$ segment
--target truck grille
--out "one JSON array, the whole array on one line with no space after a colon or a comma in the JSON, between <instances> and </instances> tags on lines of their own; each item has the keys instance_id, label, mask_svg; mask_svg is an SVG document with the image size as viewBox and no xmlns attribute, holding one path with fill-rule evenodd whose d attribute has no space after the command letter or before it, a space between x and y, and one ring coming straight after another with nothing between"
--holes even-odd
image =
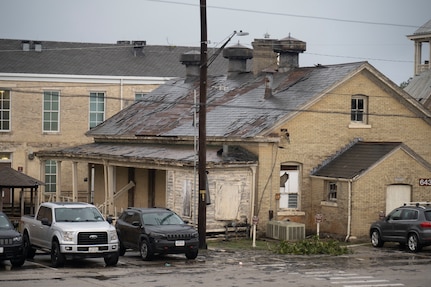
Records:
<instances>
[{"instance_id":1,"label":"truck grille","mask_svg":"<svg viewBox=\"0 0 431 287\"><path fill-rule=\"evenodd\" d=\"M108 242L108 237L106 232L80 232L78 235L78 245L90 245L107 244Z\"/></svg>"},{"instance_id":2,"label":"truck grille","mask_svg":"<svg viewBox=\"0 0 431 287\"><path fill-rule=\"evenodd\" d=\"M172 233L173 234L167 234L167 239L170 240L187 240L191 239L192 235L192 234L188 233L190 234L182 234L180 233L176 234Z\"/></svg>"}]
</instances>

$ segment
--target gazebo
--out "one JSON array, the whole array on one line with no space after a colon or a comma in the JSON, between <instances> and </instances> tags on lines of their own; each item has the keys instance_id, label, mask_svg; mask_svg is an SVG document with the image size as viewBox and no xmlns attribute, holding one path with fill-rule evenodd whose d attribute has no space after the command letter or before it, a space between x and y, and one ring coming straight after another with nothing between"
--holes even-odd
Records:
<instances>
[{"instance_id":1,"label":"gazebo","mask_svg":"<svg viewBox=\"0 0 431 287\"><path fill-rule=\"evenodd\" d=\"M7 213L11 218L18 216L17 211L18 209L20 211L19 216L23 215L26 211L25 200L25 191L30 191L30 197L29 212L34 214L37 203L37 193L39 185L44 185L44 182L40 181L25 174L21 172L15 170L9 167L5 167L0 169L0 211L3 211L3 207L6 207L4 200L5 193L9 188L10 202L10 207L8 203L8 210L3 212ZM15 189L20 189L19 203L16 207L15 200Z\"/></svg>"}]
</instances>

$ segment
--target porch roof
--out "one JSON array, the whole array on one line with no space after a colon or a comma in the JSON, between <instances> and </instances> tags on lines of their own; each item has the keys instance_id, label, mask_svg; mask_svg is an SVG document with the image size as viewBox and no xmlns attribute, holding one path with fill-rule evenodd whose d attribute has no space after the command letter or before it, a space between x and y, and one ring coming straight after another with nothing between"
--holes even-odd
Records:
<instances>
[{"instance_id":1,"label":"porch roof","mask_svg":"<svg viewBox=\"0 0 431 287\"><path fill-rule=\"evenodd\" d=\"M197 153L194 149L194 145L162 144L106 143L91 143L72 147L49 150L40 151L35 154L40 158L72 160L83 160L94 163L101 163L106 160L121 162L127 162L127 164L150 164L160 166L193 166L197 160ZM207 164L212 165L243 164L253 164L257 163L257 156L246 150L237 146L229 146L228 151L223 154L223 147L219 146L208 146L206 150L207 152Z\"/></svg>"},{"instance_id":2,"label":"porch roof","mask_svg":"<svg viewBox=\"0 0 431 287\"><path fill-rule=\"evenodd\" d=\"M21 172L15 170L9 167L5 167L0 169L0 187L9 188L27 188L36 187L40 185L44 185L44 183Z\"/></svg>"}]
</instances>

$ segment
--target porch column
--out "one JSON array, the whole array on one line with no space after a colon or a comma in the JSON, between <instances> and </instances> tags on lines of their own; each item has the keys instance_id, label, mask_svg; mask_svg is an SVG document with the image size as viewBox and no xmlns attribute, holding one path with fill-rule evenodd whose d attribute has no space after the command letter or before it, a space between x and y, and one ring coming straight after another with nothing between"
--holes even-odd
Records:
<instances>
[{"instance_id":1,"label":"porch column","mask_svg":"<svg viewBox=\"0 0 431 287\"><path fill-rule=\"evenodd\" d=\"M422 43L418 41L416 41L415 44L415 71L414 69L415 75L418 75L420 72L421 56L422 58L421 51L422 47Z\"/></svg>"},{"instance_id":2,"label":"porch column","mask_svg":"<svg viewBox=\"0 0 431 287\"><path fill-rule=\"evenodd\" d=\"M56 201L61 201L61 163L63 162L59 161L56 161Z\"/></svg>"},{"instance_id":3,"label":"porch column","mask_svg":"<svg viewBox=\"0 0 431 287\"><path fill-rule=\"evenodd\" d=\"M72 194L73 202L77 202L78 200L78 171L77 166L78 168L78 163L76 162L72 162Z\"/></svg>"},{"instance_id":4,"label":"porch column","mask_svg":"<svg viewBox=\"0 0 431 287\"><path fill-rule=\"evenodd\" d=\"M108 214L111 215L115 216L114 203L114 192L115 188L114 183L114 175L115 177L114 170L114 166L110 165L108 165Z\"/></svg>"}]
</instances>

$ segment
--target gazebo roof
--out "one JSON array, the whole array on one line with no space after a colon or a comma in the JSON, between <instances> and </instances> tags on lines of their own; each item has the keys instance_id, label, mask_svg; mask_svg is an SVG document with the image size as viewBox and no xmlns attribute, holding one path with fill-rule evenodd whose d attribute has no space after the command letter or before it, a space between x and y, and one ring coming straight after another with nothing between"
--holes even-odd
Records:
<instances>
[{"instance_id":1,"label":"gazebo roof","mask_svg":"<svg viewBox=\"0 0 431 287\"><path fill-rule=\"evenodd\" d=\"M2 188L6 187L7 188L27 188L36 187L40 185L44 185L45 183L29 176L21 172L15 170L9 167L5 167L1 169L0 170L0 187Z\"/></svg>"}]
</instances>

